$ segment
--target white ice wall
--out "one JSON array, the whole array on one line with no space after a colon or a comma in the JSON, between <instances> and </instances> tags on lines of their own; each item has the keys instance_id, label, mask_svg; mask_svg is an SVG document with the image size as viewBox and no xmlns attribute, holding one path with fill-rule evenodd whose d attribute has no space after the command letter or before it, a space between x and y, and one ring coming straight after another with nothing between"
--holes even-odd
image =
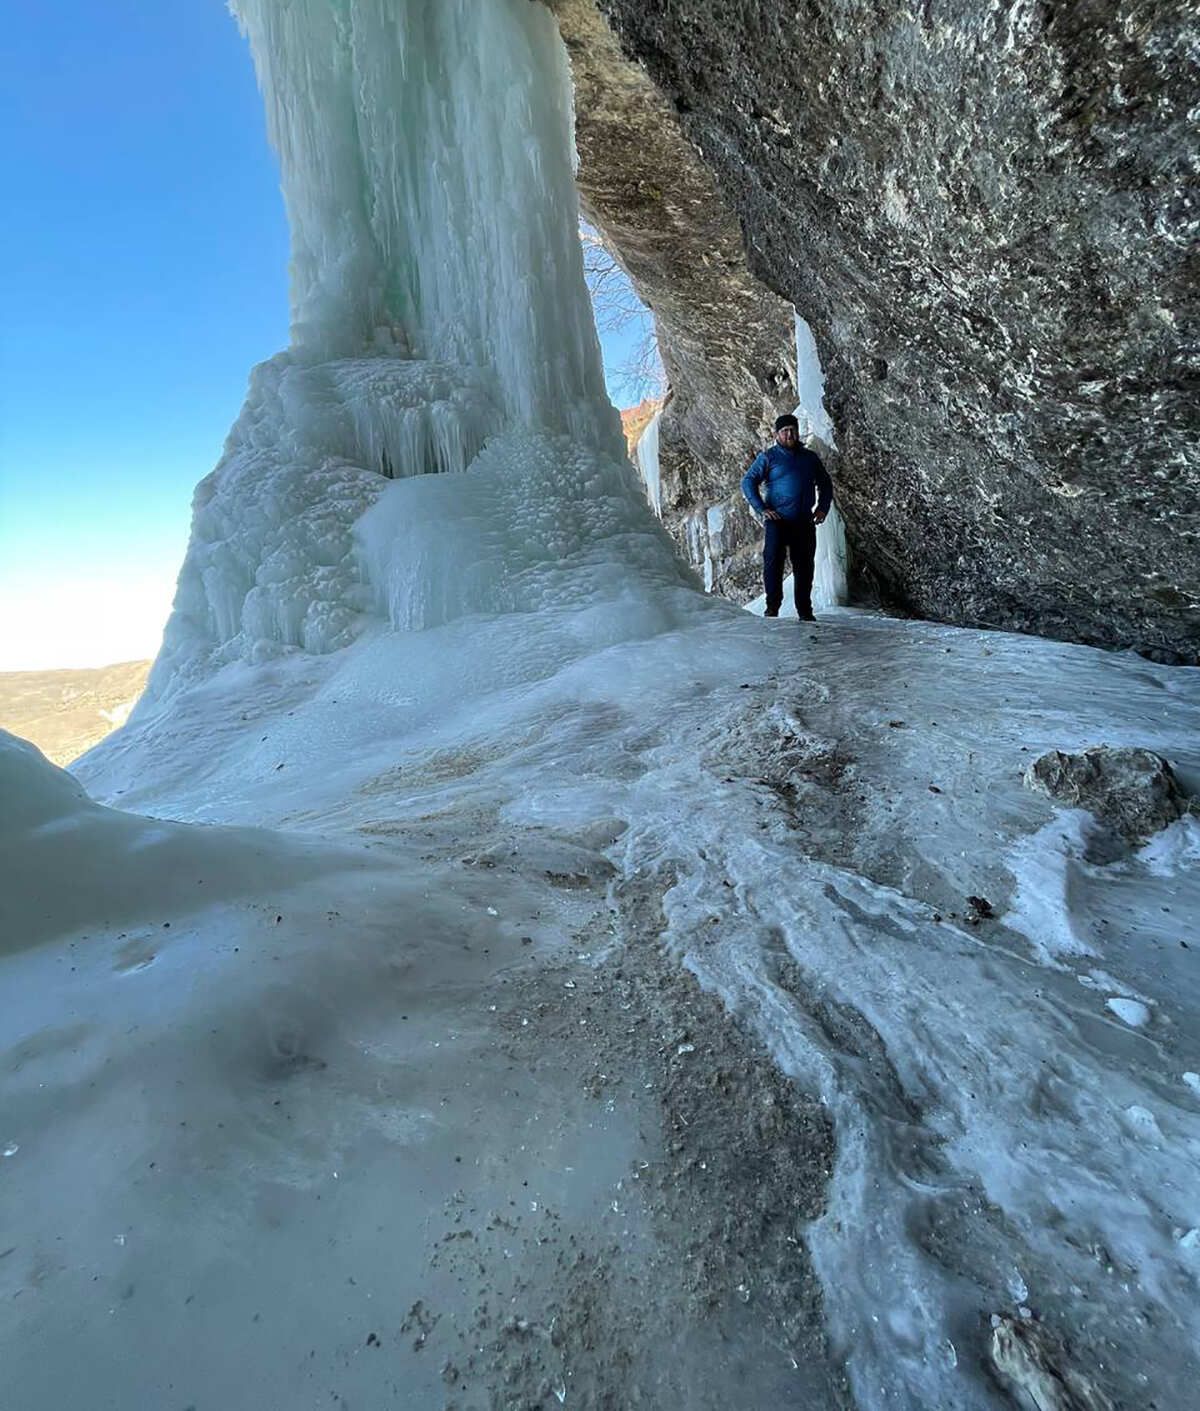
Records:
<instances>
[{"instance_id":1,"label":"white ice wall","mask_svg":"<svg viewBox=\"0 0 1200 1411\"><path fill-rule=\"evenodd\" d=\"M219 466L197 489L191 541L149 696L151 703L176 681L238 658L262 659L286 651L328 652L348 645L376 613L409 630L457 615L567 596L512 587L519 575L609 541L616 574L669 554L628 466L619 417L608 401L578 235L570 74L558 28L545 6L516 0L236 0L232 6L253 49L292 229L293 347L258 369ZM506 448L477 476L475 459L492 440ZM411 484L433 472L458 482L435 492ZM497 490L496 475L512 474L513 485Z\"/></svg>"},{"instance_id":2,"label":"white ice wall","mask_svg":"<svg viewBox=\"0 0 1200 1411\"><path fill-rule=\"evenodd\" d=\"M583 285L574 167L572 91L565 49L548 8L523 0L355 0L234 0L233 7L251 44L278 158L292 234L293 342L324 357L360 354L385 326L417 357L492 369L504 416L615 445L595 329Z\"/></svg>"}]
</instances>

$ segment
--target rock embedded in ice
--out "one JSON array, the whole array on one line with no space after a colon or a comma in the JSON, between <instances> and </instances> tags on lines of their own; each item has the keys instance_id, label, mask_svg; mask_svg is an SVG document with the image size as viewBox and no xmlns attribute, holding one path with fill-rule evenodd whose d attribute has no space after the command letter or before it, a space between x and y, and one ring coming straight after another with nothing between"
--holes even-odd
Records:
<instances>
[{"instance_id":1,"label":"rock embedded in ice","mask_svg":"<svg viewBox=\"0 0 1200 1411\"><path fill-rule=\"evenodd\" d=\"M969 924L976 925L981 921L995 919L995 912L990 902L982 896L972 895L967 897L968 911L965 918Z\"/></svg>"},{"instance_id":2,"label":"rock embedded in ice","mask_svg":"<svg viewBox=\"0 0 1200 1411\"><path fill-rule=\"evenodd\" d=\"M1026 786L1065 806L1085 809L1129 842L1142 842L1188 812L1190 804L1167 761L1150 750L1099 746L1074 754L1051 750L1036 760L1025 773Z\"/></svg>"}]
</instances>

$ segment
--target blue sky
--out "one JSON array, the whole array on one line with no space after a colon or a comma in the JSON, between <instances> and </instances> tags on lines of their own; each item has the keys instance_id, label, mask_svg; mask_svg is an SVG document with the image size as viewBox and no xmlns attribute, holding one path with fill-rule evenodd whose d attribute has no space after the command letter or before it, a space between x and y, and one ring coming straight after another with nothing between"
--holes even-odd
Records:
<instances>
[{"instance_id":1,"label":"blue sky","mask_svg":"<svg viewBox=\"0 0 1200 1411\"><path fill-rule=\"evenodd\" d=\"M66 0L53 6L17 6L6 19L0 77L0 148L6 199L0 246L0 669L91 664L153 653L186 541L191 489L215 462L244 394L249 367L287 342L287 233L249 55L221 1Z\"/></svg>"},{"instance_id":2,"label":"blue sky","mask_svg":"<svg viewBox=\"0 0 1200 1411\"><path fill-rule=\"evenodd\" d=\"M7 16L0 60L0 151L6 198L0 238L0 670L93 665L154 654L186 543L192 489L213 466L243 398L249 369L287 344L287 230L249 53L222 0L63 0L52 6L18 6Z\"/></svg>"}]
</instances>

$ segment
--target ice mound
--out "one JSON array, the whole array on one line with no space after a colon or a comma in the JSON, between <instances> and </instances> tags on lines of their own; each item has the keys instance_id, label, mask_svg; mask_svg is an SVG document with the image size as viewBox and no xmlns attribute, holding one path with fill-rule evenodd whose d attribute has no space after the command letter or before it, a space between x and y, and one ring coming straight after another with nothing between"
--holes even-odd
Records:
<instances>
[{"instance_id":1,"label":"ice mound","mask_svg":"<svg viewBox=\"0 0 1200 1411\"><path fill-rule=\"evenodd\" d=\"M270 888L282 889L347 866L345 851L245 828L199 828L145 817L96 803L74 777L47 761L33 745L0 730L0 842L5 884L0 889L0 957L47 946L45 964L62 964L61 942L75 935L80 946L103 933L148 925L168 930L214 906ZM30 992L57 1003L54 983L36 983ZM34 1006L28 1002L15 1021L34 1023Z\"/></svg>"},{"instance_id":2,"label":"ice mound","mask_svg":"<svg viewBox=\"0 0 1200 1411\"><path fill-rule=\"evenodd\" d=\"M418 630L438 626L469 613L531 612L556 607L588 608L628 591L631 584L679 586L689 581L661 527L647 513L628 462L614 460L564 436L520 432L501 435L490 443L465 475L431 477L399 482L387 488L355 529L364 565L380 606L397 630Z\"/></svg>"},{"instance_id":3,"label":"ice mound","mask_svg":"<svg viewBox=\"0 0 1200 1411\"><path fill-rule=\"evenodd\" d=\"M49 762L34 745L0 729L0 796L5 801L0 816L0 847L9 848L29 831L67 820L79 810L91 806L85 789L73 776Z\"/></svg>"},{"instance_id":4,"label":"ice mound","mask_svg":"<svg viewBox=\"0 0 1200 1411\"><path fill-rule=\"evenodd\" d=\"M391 478L462 471L479 449L496 414L484 372L382 355L322 363L298 353L285 353L255 368L245 408L230 434L221 463L197 488L193 506L193 530L161 656L148 692L153 699L176 673L191 675L239 657L262 659L292 647L316 654L337 650L355 639L368 603L350 529Z\"/></svg>"},{"instance_id":5,"label":"ice mound","mask_svg":"<svg viewBox=\"0 0 1200 1411\"><path fill-rule=\"evenodd\" d=\"M403 631L436 626L470 613L525 612L549 606L593 604L651 584L678 586L691 581L646 505L628 461L563 433L502 425L485 371L382 355L317 364L293 353L280 355L256 369L245 409L230 435L221 463L196 489L192 535L165 641L147 693L149 706L168 689L240 658L260 662L293 649L320 655L350 645L375 613Z\"/></svg>"}]
</instances>

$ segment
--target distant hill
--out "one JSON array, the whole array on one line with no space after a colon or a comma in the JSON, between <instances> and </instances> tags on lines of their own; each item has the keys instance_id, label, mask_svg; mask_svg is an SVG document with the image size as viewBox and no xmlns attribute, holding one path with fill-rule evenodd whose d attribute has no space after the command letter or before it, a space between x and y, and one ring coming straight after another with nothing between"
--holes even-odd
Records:
<instances>
[{"instance_id":1,"label":"distant hill","mask_svg":"<svg viewBox=\"0 0 1200 1411\"><path fill-rule=\"evenodd\" d=\"M18 672L0 672L0 726L34 743L54 763L65 766L122 724L144 689L151 661L138 661L97 668Z\"/></svg>"},{"instance_id":2,"label":"distant hill","mask_svg":"<svg viewBox=\"0 0 1200 1411\"><path fill-rule=\"evenodd\" d=\"M621 418L630 454L634 452L637 442L645 428L662 405L662 398L649 398L633 407L621 410Z\"/></svg>"}]
</instances>

